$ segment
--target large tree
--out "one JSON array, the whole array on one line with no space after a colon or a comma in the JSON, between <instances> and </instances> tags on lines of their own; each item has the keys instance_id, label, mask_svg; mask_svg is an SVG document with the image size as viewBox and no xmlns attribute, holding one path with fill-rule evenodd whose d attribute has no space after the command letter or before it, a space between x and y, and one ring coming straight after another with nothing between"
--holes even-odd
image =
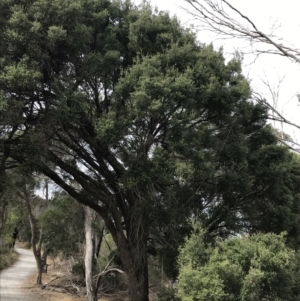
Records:
<instances>
[{"instance_id":1,"label":"large tree","mask_svg":"<svg viewBox=\"0 0 300 301\"><path fill-rule=\"evenodd\" d=\"M148 300L148 275L147 256L149 239L172 232L172 223L179 221L173 230L180 228L190 213L191 208L205 220L210 231L216 233L236 230L240 223L243 229L250 224L245 208L251 208L252 195L258 196L266 188L257 186L255 172L249 168L253 156L274 149L276 161L284 150L276 145L277 141L269 128L265 127L266 111L262 106L251 101L249 84L242 74L239 59L234 59L226 64L221 52L215 52L211 46L201 45L190 31L183 28L176 19L163 12L153 12L149 6L136 7L128 1L88 0L24 1L0 0L1 23L0 84L1 95L7 106L1 114L1 136L3 169L22 163L29 171L37 170L51 179L79 202L95 210L102 217L116 244L123 268L128 277L129 289L133 301ZM263 165L263 155L256 161ZM159 220L156 216L168 218ZM289 161L286 153L283 158Z\"/></svg>"}]
</instances>

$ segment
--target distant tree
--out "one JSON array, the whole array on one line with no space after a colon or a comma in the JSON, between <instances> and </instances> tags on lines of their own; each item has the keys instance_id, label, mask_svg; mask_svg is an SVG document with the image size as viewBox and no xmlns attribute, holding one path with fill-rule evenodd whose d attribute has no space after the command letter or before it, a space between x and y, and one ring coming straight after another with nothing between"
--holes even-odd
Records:
<instances>
[{"instance_id":1,"label":"distant tree","mask_svg":"<svg viewBox=\"0 0 300 301\"><path fill-rule=\"evenodd\" d=\"M35 181L33 177L28 177L28 175L22 174L22 170L18 170L13 177L11 177L9 184L15 191L17 199L22 208L22 209L26 211L30 228L31 233L30 244L32 248L33 254L35 258L37 267L37 277L36 284L41 286L42 282L42 274L46 263L44 258L47 257L48 250L47 247L43 247L43 243L45 239L44 235L43 230L39 227L38 222L39 217L44 213L47 206L47 200L43 200L36 196L34 194Z\"/></svg>"},{"instance_id":2,"label":"distant tree","mask_svg":"<svg viewBox=\"0 0 300 301\"><path fill-rule=\"evenodd\" d=\"M16 180L17 176L12 170L8 170L10 171L5 171L5 180L2 191L0 194L0 214L1 218L0 223L0 245L4 245L14 247L15 242L18 237L20 240L20 234L21 232L25 233L26 231L24 225L28 223L28 217L25 208L24 203L20 202L20 200L15 188L11 183Z\"/></svg>"},{"instance_id":3,"label":"distant tree","mask_svg":"<svg viewBox=\"0 0 300 301\"><path fill-rule=\"evenodd\" d=\"M3 247L4 241L3 242L4 236L3 238L4 233L4 229L6 225L8 216L8 202L5 198L5 193L4 188L0 194L0 232L0 246Z\"/></svg>"},{"instance_id":4,"label":"distant tree","mask_svg":"<svg viewBox=\"0 0 300 301\"><path fill-rule=\"evenodd\" d=\"M78 203L74 203L73 199L63 192L56 192L51 199L48 209L39 220L39 225L43 231L46 238L51 244L51 255L56 256L62 254L67 257L71 256L75 256L80 253L81 246L84 242L84 213L83 206Z\"/></svg>"},{"instance_id":5,"label":"distant tree","mask_svg":"<svg viewBox=\"0 0 300 301\"><path fill-rule=\"evenodd\" d=\"M262 300L276 300L280 301L293 300L298 300L300 295L298 261L299 261L299 254L288 248L285 244L285 234L278 235L270 233L266 234L258 234L251 236L245 236L233 238L229 238L221 242L215 242L215 247L206 240L206 233L199 225L195 225L193 234L186 241L184 245L180 250L179 261L179 274L177 286L177 293L181 300L186 301L190 300L199 301L205 300L220 301L234 300L238 301L247 300L251 301Z\"/></svg>"}]
</instances>

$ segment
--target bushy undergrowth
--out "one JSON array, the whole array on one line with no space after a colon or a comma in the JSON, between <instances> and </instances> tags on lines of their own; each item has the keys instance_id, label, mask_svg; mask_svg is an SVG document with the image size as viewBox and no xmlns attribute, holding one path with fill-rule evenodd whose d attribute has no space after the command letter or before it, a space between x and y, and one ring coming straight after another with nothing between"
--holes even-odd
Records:
<instances>
[{"instance_id":1,"label":"bushy undergrowth","mask_svg":"<svg viewBox=\"0 0 300 301\"><path fill-rule=\"evenodd\" d=\"M180 253L178 261L179 267L179 276L177 280L177 296L184 301L246 301L268 300L285 301L296 301L300 300L300 292L299 281L300 277L299 268L299 253L289 248L286 244L286 233L277 234L273 233L258 233L251 236L247 235L226 239L222 241L216 241L214 245L209 243L206 231L202 228L200 224L195 224L193 233L186 240L184 246L180 249Z\"/></svg>"},{"instance_id":2,"label":"bushy undergrowth","mask_svg":"<svg viewBox=\"0 0 300 301\"><path fill-rule=\"evenodd\" d=\"M157 297L158 295L158 301L180 301L180 299L179 298L175 296L175 289L171 287L170 288L164 287L162 287L159 291Z\"/></svg>"},{"instance_id":3,"label":"bushy undergrowth","mask_svg":"<svg viewBox=\"0 0 300 301\"><path fill-rule=\"evenodd\" d=\"M18 254L13 250L11 250L8 248L2 247L0 250L0 258L1 256L0 265L0 270L7 268L12 265L16 262L18 258Z\"/></svg>"}]
</instances>

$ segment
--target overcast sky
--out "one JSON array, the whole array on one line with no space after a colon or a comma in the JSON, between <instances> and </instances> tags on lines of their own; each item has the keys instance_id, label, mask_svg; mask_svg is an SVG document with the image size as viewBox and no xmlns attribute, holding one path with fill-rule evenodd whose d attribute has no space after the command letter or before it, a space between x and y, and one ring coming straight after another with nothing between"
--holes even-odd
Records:
<instances>
[{"instance_id":1,"label":"overcast sky","mask_svg":"<svg viewBox=\"0 0 300 301\"><path fill-rule=\"evenodd\" d=\"M277 87L279 78L285 77L280 89L279 105L278 106L279 110L283 112L284 116L296 123L300 125L300 109L299 102L296 95L300 90L300 65L290 62L287 58L273 55L262 55L253 64L254 56L248 55L244 57L244 73L251 81L253 89L271 100L271 97L266 87L262 83L262 79L268 81L272 87ZM230 3L250 18L258 27L262 32L269 33L275 22L279 27L275 33L289 43L300 49L300 20L299 16L300 8L300 0L250 0L229 0ZM191 8L184 0L151 0L152 6L156 6L161 10L167 10L173 15L175 14L182 23L187 26L192 23L197 27L197 21L192 21L191 16L186 13L182 7ZM211 43L217 48L223 45L225 57L230 58L235 50L239 50L244 44L240 41L231 41L218 39L211 33L204 32L198 29L198 38L200 42ZM300 143L300 131L284 125L284 131L291 135L295 139ZM139 0L134 1L138 4Z\"/></svg>"}]
</instances>

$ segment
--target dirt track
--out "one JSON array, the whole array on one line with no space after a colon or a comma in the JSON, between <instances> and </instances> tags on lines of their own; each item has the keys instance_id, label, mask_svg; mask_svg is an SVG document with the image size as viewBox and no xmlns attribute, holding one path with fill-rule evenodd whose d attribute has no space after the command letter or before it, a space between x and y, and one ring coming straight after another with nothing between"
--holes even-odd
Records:
<instances>
[{"instance_id":1,"label":"dirt track","mask_svg":"<svg viewBox=\"0 0 300 301\"><path fill-rule=\"evenodd\" d=\"M34 297L24 295L24 290L23 292L21 288L29 277L36 271L36 265L34 257L32 251L19 248L16 248L16 251L20 254L18 262L11 267L5 270L0 273L0 301L32 301Z\"/></svg>"}]
</instances>

